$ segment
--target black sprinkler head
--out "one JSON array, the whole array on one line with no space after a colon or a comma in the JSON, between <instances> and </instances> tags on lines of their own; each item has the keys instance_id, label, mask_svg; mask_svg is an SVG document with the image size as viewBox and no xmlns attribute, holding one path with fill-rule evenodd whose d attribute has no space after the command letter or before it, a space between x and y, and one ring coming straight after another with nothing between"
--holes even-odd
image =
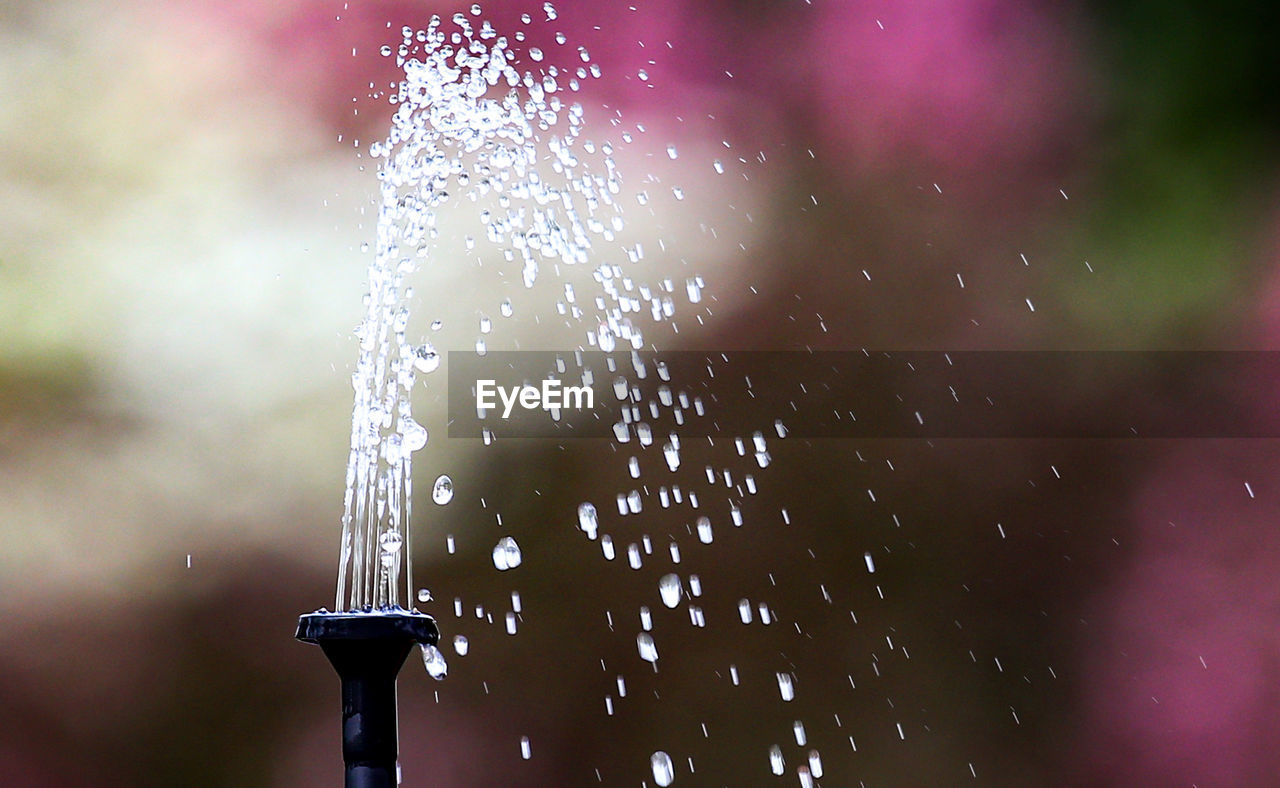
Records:
<instances>
[{"instance_id":1,"label":"black sprinkler head","mask_svg":"<svg viewBox=\"0 0 1280 788\"><path fill-rule=\"evenodd\" d=\"M397 787L398 727L396 693L396 676L414 645L435 646L440 638L434 617L396 607L366 612L331 613L322 611L299 617L296 639L319 645L340 677L343 715L343 749L346 788L393 788Z\"/></svg>"}]
</instances>

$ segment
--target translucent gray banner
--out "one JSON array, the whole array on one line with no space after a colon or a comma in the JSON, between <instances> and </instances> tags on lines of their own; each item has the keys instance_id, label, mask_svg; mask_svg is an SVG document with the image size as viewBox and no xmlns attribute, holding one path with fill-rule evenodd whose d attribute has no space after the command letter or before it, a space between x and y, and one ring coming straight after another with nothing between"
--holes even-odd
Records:
<instances>
[{"instance_id":1,"label":"translucent gray banner","mask_svg":"<svg viewBox=\"0 0 1280 788\"><path fill-rule=\"evenodd\" d=\"M681 438L763 434L816 438L1280 438L1280 417L1270 403L1280 380L1280 353L1263 351L858 351L830 352L749 351L597 352L448 352L449 437L595 438L634 439L677 431Z\"/></svg>"}]
</instances>

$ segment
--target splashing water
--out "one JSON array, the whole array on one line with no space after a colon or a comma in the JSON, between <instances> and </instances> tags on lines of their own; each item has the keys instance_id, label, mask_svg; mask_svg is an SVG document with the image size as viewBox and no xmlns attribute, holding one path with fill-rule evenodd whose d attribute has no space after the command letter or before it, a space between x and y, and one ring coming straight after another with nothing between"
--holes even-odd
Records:
<instances>
[{"instance_id":1,"label":"splashing water","mask_svg":"<svg viewBox=\"0 0 1280 788\"><path fill-rule=\"evenodd\" d=\"M337 608L364 610L398 605L412 590L412 458L429 443L428 429L412 417L411 392L419 377L429 383L442 365L442 352L410 330L408 278L435 253L438 213L457 203L478 214L484 230L465 240L468 251L485 242L497 249L513 280L532 288L545 267L558 278L562 267L593 263L593 286L562 281L558 313L585 330L585 346L621 356L646 346L639 323L651 313L654 324L673 320L680 296L710 316L703 303L716 301L700 275L643 283L629 265L645 259L641 244L603 250L592 247L599 239L613 245L623 231L620 178L611 144L580 139L585 111L570 96L600 72L580 47L581 63L572 69L553 66L554 50L528 49L524 61L489 23L457 14L448 23L434 17L424 31L404 27L402 44L384 49L405 72L391 102L395 108L390 133L368 151L378 166L381 202L364 319L355 332L361 348L352 381L355 392L337 588ZM702 399L680 389L661 360L647 370L634 352L630 371L625 361L600 376L613 382L620 419L613 428L632 483L616 493L617 517L642 522L672 505L700 509L698 491L717 506L714 523L744 527L741 480L750 496L756 493L756 479L739 467L706 467L707 483L727 493L645 484L656 470L678 476L682 468L702 474L696 448L683 448L675 430L665 437L643 419L667 409L677 425L708 415ZM641 607L637 657L657 669L656 619L702 596L701 580L690 574L685 590L678 575L659 568L649 535L613 539L614 509L607 496L578 506L576 525L588 539L598 540L604 560L613 561L624 544L628 570L656 576L661 608ZM497 352L504 327L538 311L521 302L520 319L509 297L478 311L477 353ZM772 461L762 432L735 443L743 463L767 469ZM697 510L686 518L689 551L713 543L713 518ZM503 537L491 551L495 569L506 572L522 564L522 550L513 537ZM655 784L670 785L676 772L669 754L657 750L650 759ZM454 478L440 473L429 491L435 505L448 505L455 496ZM435 647L423 650L424 665L435 679L448 673L444 655ZM689 624L704 628L715 607L688 604ZM650 370L663 382L651 400L643 402L640 385ZM783 701L795 698L793 675L775 672ZM519 599L513 594L513 611L502 616L508 635L517 634ZM812 750L801 776L821 777L823 764ZM780 775L786 763L776 745L770 752L770 770ZM736 610L743 623L753 622L752 604L744 598ZM451 641L458 657L468 653L469 642L461 634ZM680 564L681 546L673 536L669 546L672 564ZM773 615L761 601L758 620L769 625ZM531 758L529 739L521 738L521 757ZM793 730L799 747L808 742L801 726ZM668 160L689 158L668 144ZM737 667L730 666L730 682L738 687ZM721 527L721 541L733 538L733 530ZM685 198L683 188L670 188L677 201ZM554 7L545 4L546 18L555 20ZM774 423L779 439L786 435L780 421ZM619 675L618 697L627 695ZM485 429L485 446L495 438Z\"/></svg>"},{"instance_id":2,"label":"splashing water","mask_svg":"<svg viewBox=\"0 0 1280 788\"><path fill-rule=\"evenodd\" d=\"M369 266L365 316L355 332L360 348L353 378L354 398L335 609L363 610L398 606L412 588L412 455L428 444L428 430L413 419L411 393L417 377L430 375L441 366L441 356L428 341L410 341L407 279L432 252L437 236L437 210L455 201L496 201L498 211L485 211L487 240L502 251L505 261L518 264L525 287L532 287L544 259L571 265L587 262L593 234L611 240L621 220L609 216L619 184L608 146L602 146L605 175L591 174L576 144L584 114L582 106L563 97L580 89L579 81L600 74L581 49L582 65L574 72L547 65L521 72L508 41L487 22L474 23L463 14L453 15L451 25L434 16L425 29L402 28L403 40L394 53L404 76L390 101L395 108L388 138L370 145L369 156L377 162L380 195L374 259ZM443 506L453 498L453 480L442 474L432 489L432 501ZM601 346L605 336L630 336L625 323L612 318L598 322ZM493 323L485 316L480 331L487 334ZM542 53L530 49L529 60L540 62ZM513 313L508 301L500 308L504 317ZM555 19L554 8L547 4L547 19ZM538 170L549 165L556 178Z\"/></svg>"}]
</instances>

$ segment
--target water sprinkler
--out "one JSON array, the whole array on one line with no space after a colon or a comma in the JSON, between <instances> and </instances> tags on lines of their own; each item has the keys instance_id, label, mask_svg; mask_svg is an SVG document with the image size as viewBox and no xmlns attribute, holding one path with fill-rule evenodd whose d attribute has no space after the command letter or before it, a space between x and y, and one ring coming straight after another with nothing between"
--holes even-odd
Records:
<instances>
[{"instance_id":1,"label":"water sprinkler","mask_svg":"<svg viewBox=\"0 0 1280 788\"><path fill-rule=\"evenodd\" d=\"M398 784L398 732L396 677L409 653L415 645L435 647L440 637L434 617L394 606L375 611L331 613L323 610L299 617L296 639L319 645L341 679L343 752L346 788L396 788Z\"/></svg>"}]
</instances>

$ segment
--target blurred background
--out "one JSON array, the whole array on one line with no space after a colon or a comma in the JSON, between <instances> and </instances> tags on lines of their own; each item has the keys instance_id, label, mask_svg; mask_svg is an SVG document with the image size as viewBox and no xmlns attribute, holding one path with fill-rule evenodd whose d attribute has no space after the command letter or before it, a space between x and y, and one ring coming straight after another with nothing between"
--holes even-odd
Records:
<instances>
[{"instance_id":1,"label":"blurred background","mask_svg":"<svg viewBox=\"0 0 1280 788\"><path fill-rule=\"evenodd\" d=\"M401 753L406 785L637 785L650 780L650 753L670 753L681 785L791 785L817 749L826 785L1269 785L1280 779L1280 445L1270 440L775 441L740 529L720 528L714 546L690 544L684 512L648 509L640 525L609 523L620 545L651 533L657 548L641 571L608 560L577 528L577 504L593 500L603 513L630 486L624 453L606 442L448 440L441 377L419 388L416 412L434 437L415 465L420 492L449 472L458 492L448 507L417 503L415 572L446 635L471 641L439 684L412 662L401 673ZM334 785L341 778L337 681L318 651L292 641L296 615L332 602L351 398L349 382L378 192L362 152L387 132L394 63L377 50L453 6L438 2L7 1L0 15L0 593L0 768L10 785ZM627 188L655 198L627 209L628 238L645 242L649 277L705 277L704 303L681 305L680 333L653 332L661 347L712 349L1275 349L1280 340L1277 11L1264 3L1116 2L737 0L560 1L552 22L539 3L510 1L484 10L502 32L532 13L525 44L555 51L554 33L589 49L604 75L583 88L590 137L635 136L617 155ZM414 321L444 320L437 349L473 348L478 318L514 300L490 347L575 348L583 327L552 327L553 300L467 255L449 230L419 279ZM701 577L706 628L659 604L656 578L669 570ZM1280 403L1274 386L1240 393L1222 380L1222 407L1268 412ZM652 607L661 655L656 672L635 653L639 606ZM524 565L500 575L489 552L503 534L519 539ZM774 624L738 620L741 598L774 611ZM796 700L781 700L776 673L794 676ZM685 546L680 567L663 563L668 540ZM520 593L519 634L501 623ZM782 777L769 770L774 744L786 760ZM675 481L697 489L701 462ZM1160 379L1127 381L1160 397Z\"/></svg>"}]
</instances>

